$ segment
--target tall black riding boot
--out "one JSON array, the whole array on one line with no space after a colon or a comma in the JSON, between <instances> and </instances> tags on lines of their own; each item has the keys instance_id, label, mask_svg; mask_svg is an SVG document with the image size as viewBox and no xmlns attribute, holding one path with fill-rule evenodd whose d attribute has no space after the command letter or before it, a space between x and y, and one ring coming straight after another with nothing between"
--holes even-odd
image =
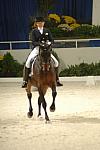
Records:
<instances>
[{"instance_id":1,"label":"tall black riding boot","mask_svg":"<svg viewBox=\"0 0 100 150\"><path fill-rule=\"evenodd\" d=\"M27 86L29 76L30 70L30 68L24 67L23 72L23 79L22 88L26 88Z\"/></svg>"},{"instance_id":2,"label":"tall black riding boot","mask_svg":"<svg viewBox=\"0 0 100 150\"><path fill-rule=\"evenodd\" d=\"M56 74L56 80L57 86L63 86L63 84L61 82L60 84L58 72L58 67L55 68Z\"/></svg>"}]
</instances>

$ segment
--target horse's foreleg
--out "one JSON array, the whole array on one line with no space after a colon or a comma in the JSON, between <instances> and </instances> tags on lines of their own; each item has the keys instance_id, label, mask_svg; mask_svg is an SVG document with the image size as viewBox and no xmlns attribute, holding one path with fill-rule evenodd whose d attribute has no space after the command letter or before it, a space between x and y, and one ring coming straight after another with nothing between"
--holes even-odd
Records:
<instances>
[{"instance_id":1,"label":"horse's foreleg","mask_svg":"<svg viewBox=\"0 0 100 150\"><path fill-rule=\"evenodd\" d=\"M41 116L41 99L39 95L38 100L38 109L39 113L38 111L38 117Z\"/></svg>"},{"instance_id":2,"label":"horse's foreleg","mask_svg":"<svg viewBox=\"0 0 100 150\"><path fill-rule=\"evenodd\" d=\"M46 121L49 121L49 119L46 109L47 106L44 96L42 98L42 106L44 110L45 114L45 117Z\"/></svg>"},{"instance_id":3,"label":"horse's foreleg","mask_svg":"<svg viewBox=\"0 0 100 150\"><path fill-rule=\"evenodd\" d=\"M46 121L49 121L49 119L46 108L47 106L44 96L46 91L42 89L43 90L39 89L39 98L42 104L43 110L44 108L45 116Z\"/></svg>"},{"instance_id":4,"label":"horse's foreleg","mask_svg":"<svg viewBox=\"0 0 100 150\"><path fill-rule=\"evenodd\" d=\"M27 96L29 100L29 109L28 116L30 119L33 115L33 110L31 101L32 95L32 93L27 93Z\"/></svg>"},{"instance_id":5,"label":"horse's foreleg","mask_svg":"<svg viewBox=\"0 0 100 150\"><path fill-rule=\"evenodd\" d=\"M50 111L53 112L55 111L55 99L57 94L56 90L56 86L54 86L56 85L52 86L52 95L53 99L52 103L50 107Z\"/></svg>"}]
</instances>

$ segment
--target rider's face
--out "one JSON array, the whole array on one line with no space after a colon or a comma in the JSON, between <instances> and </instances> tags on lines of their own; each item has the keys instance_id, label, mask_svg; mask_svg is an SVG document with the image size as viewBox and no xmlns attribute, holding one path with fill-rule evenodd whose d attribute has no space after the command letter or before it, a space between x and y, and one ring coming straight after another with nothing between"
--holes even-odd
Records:
<instances>
[{"instance_id":1,"label":"rider's face","mask_svg":"<svg viewBox=\"0 0 100 150\"><path fill-rule=\"evenodd\" d=\"M44 25L45 22L38 22L36 23L38 28L39 26L40 28L45 26Z\"/></svg>"}]
</instances>

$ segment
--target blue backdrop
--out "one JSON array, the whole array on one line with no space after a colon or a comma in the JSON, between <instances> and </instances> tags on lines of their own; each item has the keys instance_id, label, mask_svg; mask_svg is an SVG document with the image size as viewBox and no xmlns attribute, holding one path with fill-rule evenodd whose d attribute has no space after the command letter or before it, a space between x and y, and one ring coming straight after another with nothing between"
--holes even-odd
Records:
<instances>
[{"instance_id":1,"label":"blue backdrop","mask_svg":"<svg viewBox=\"0 0 100 150\"><path fill-rule=\"evenodd\" d=\"M67 15L71 16L77 19L77 21L81 22L82 23L91 23L92 21L92 8L93 0L56 0L58 1L56 5L55 5L53 10L49 11L49 13L53 13L51 12L55 13Z\"/></svg>"},{"instance_id":2,"label":"blue backdrop","mask_svg":"<svg viewBox=\"0 0 100 150\"><path fill-rule=\"evenodd\" d=\"M35 16L39 13L37 0L0 0L0 41L4 41L21 40L28 40L29 34L29 20L30 16ZM65 15L69 15L75 17L78 21L83 22L87 22L85 23L91 22L92 10L92 0L58 0L57 4L54 7L54 9L48 11L50 12L48 13L52 12Z\"/></svg>"}]
</instances>

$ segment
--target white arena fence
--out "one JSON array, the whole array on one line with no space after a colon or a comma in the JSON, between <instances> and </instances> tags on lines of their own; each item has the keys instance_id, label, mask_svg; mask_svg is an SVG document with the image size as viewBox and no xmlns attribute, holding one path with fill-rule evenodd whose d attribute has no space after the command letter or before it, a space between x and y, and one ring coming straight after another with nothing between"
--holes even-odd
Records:
<instances>
[{"instance_id":1,"label":"white arena fence","mask_svg":"<svg viewBox=\"0 0 100 150\"><path fill-rule=\"evenodd\" d=\"M64 69L69 65L76 65L84 62L89 64L93 62L93 63L98 62L100 62L100 38L95 38L97 39L79 39L61 40L55 40L55 43L53 47L53 50L56 52L60 59L60 71ZM31 41L2 41L4 42L0 42L0 52L0 56L2 56L8 52L10 52L14 59L18 61L18 62L23 64L25 62L27 57L31 51ZM27 48L16 48L18 47L16 46L21 44L25 44L26 47L27 43L29 47ZM7 45L9 48L4 50L2 49L1 48L3 45L1 44L9 44ZM15 49L14 47L14 43L16 47Z\"/></svg>"},{"instance_id":2,"label":"white arena fence","mask_svg":"<svg viewBox=\"0 0 100 150\"><path fill-rule=\"evenodd\" d=\"M60 47L65 48L72 48L87 47L100 47L100 38L95 38L97 39L77 39L63 40L55 40L54 48L60 48L58 47L62 48ZM13 50L13 45L15 44L19 45L17 44L28 44L29 45L29 49L30 49L31 41L2 41L1 40L0 45L4 44L2 45L8 45L9 48L6 50ZM28 49L24 47L24 48L21 49ZM4 50L2 49L0 48L0 50ZM19 47L18 49L20 49Z\"/></svg>"}]
</instances>

